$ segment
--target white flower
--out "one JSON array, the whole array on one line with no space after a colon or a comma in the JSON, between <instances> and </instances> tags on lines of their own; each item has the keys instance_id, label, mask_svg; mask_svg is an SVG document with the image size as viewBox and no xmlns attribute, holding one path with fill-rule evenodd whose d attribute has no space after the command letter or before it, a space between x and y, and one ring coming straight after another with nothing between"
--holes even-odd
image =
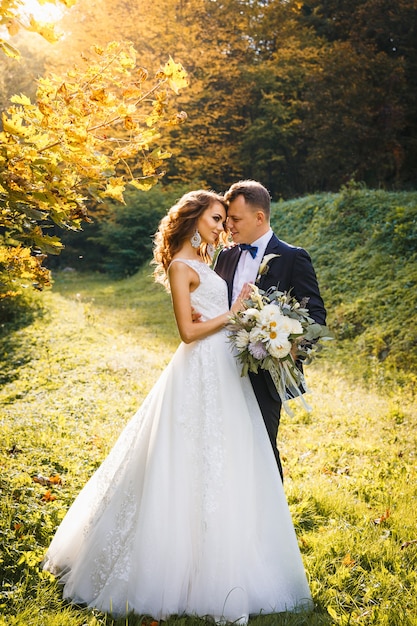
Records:
<instances>
[{"instance_id":1,"label":"white flower","mask_svg":"<svg viewBox=\"0 0 417 626\"><path fill-rule=\"evenodd\" d=\"M303 328L299 320L286 316L282 316L280 327L288 333L288 334L297 335L303 334Z\"/></svg>"},{"instance_id":2,"label":"white flower","mask_svg":"<svg viewBox=\"0 0 417 626\"><path fill-rule=\"evenodd\" d=\"M242 350L246 348L249 343L250 337L249 333L246 329L242 329L237 332L237 333L235 337L235 344L238 349L238 350Z\"/></svg>"},{"instance_id":3,"label":"white flower","mask_svg":"<svg viewBox=\"0 0 417 626\"><path fill-rule=\"evenodd\" d=\"M266 341L269 339L269 335L266 329L262 327L257 325L250 332L250 342L252 343L256 343L260 341Z\"/></svg>"},{"instance_id":4,"label":"white flower","mask_svg":"<svg viewBox=\"0 0 417 626\"><path fill-rule=\"evenodd\" d=\"M268 264L271 259L276 257L280 257L281 255L274 254L270 254L265 256L264 256L262 261L259 267L258 274L258 280L261 275L262 275L267 273L269 268Z\"/></svg>"},{"instance_id":5,"label":"white flower","mask_svg":"<svg viewBox=\"0 0 417 626\"><path fill-rule=\"evenodd\" d=\"M243 322L243 323L256 322L259 320L260 316L260 312L258 309L254 308L248 308L240 313L240 316Z\"/></svg>"},{"instance_id":6,"label":"white flower","mask_svg":"<svg viewBox=\"0 0 417 626\"><path fill-rule=\"evenodd\" d=\"M282 314L280 308L273 304L266 304L260 313L260 320L262 324L271 324L271 322L277 323L282 318Z\"/></svg>"},{"instance_id":7,"label":"white flower","mask_svg":"<svg viewBox=\"0 0 417 626\"><path fill-rule=\"evenodd\" d=\"M291 343L288 338L288 335L284 332L276 334L276 337L270 339L268 350L272 357L277 358L282 358L286 356L290 353L291 347Z\"/></svg>"},{"instance_id":8,"label":"white flower","mask_svg":"<svg viewBox=\"0 0 417 626\"><path fill-rule=\"evenodd\" d=\"M252 290L251 293L250 298L254 303L257 308L261 310L264 306L264 302L257 286L251 283L250 284Z\"/></svg>"}]
</instances>

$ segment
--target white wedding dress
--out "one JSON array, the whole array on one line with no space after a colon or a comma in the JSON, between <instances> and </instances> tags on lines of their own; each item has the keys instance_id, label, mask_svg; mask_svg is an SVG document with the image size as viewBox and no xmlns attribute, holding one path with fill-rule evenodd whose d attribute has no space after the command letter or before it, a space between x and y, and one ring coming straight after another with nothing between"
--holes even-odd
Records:
<instances>
[{"instance_id":1,"label":"white wedding dress","mask_svg":"<svg viewBox=\"0 0 417 626\"><path fill-rule=\"evenodd\" d=\"M247 621L249 614L268 613L309 609L313 606L290 514L271 447L249 379L242 378L225 331L187 345L182 342L169 364L137 412L124 429L109 455L78 496L59 527L46 555L44 568L58 576L64 585L64 597L115 615L124 615L132 611L159 620L175 614L211 616L217 621ZM183 260L199 274L201 284L191 295L192 304L207 320L228 310L226 283L203 262Z\"/></svg>"}]
</instances>

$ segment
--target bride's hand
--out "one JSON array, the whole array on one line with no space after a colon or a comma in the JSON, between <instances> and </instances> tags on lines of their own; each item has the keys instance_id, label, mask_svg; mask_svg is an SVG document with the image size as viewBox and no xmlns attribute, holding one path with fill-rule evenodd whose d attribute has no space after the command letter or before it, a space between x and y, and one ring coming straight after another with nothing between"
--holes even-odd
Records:
<instances>
[{"instance_id":1,"label":"bride's hand","mask_svg":"<svg viewBox=\"0 0 417 626\"><path fill-rule=\"evenodd\" d=\"M244 302L246 300L250 297L252 289L251 285L249 283L245 283L242 288L241 292L233 304L231 308L231 313L235 314L247 308Z\"/></svg>"}]
</instances>

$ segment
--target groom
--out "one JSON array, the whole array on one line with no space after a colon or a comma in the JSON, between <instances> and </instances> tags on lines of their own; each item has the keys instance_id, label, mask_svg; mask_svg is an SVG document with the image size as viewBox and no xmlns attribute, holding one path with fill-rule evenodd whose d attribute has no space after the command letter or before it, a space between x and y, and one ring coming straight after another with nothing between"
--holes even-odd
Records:
<instances>
[{"instance_id":1,"label":"groom","mask_svg":"<svg viewBox=\"0 0 417 626\"><path fill-rule=\"evenodd\" d=\"M256 283L260 289L266 290L270 287L276 287L281 291L289 291L299 301L308 297L307 307L310 315L318 324L326 325L326 313L319 289L317 279L309 254L302 248L292 246L278 239L270 227L270 194L260 183L250 180L234 183L224 196L228 204L227 225L232 235L235 246L225 249L220 253L216 262L215 271L227 282L229 294L229 305L234 302L245 282ZM269 373L263 369L256 374L249 374L256 397L260 407L275 456L280 474L283 479L283 472L279 452L277 448L277 438L281 409L281 400ZM266 270L259 277L259 268L263 257L271 254L276 255L268 261Z\"/></svg>"}]
</instances>

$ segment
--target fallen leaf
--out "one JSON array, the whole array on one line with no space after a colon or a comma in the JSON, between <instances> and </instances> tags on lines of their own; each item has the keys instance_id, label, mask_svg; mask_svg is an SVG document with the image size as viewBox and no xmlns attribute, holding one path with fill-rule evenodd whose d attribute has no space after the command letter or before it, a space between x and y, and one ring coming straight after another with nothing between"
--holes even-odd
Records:
<instances>
[{"instance_id":1,"label":"fallen leaf","mask_svg":"<svg viewBox=\"0 0 417 626\"><path fill-rule=\"evenodd\" d=\"M40 474L37 475L33 477L33 479L34 482L45 486L45 485L49 485L49 479L46 477Z\"/></svg>"},{"instance_id":2,"label":"fallen leaf","mask_svg":"<svg viewBox=\"0 0 417 626\"><path fill-rule=\"evenodd\" d=\"M354 566L356 562L355 561L351 556L349 552L344 558L342 561L342 565L343 565L347 567L352 567Z\"/></svg>"},{"instance_id":3,"label":"fallen leaf","mask_svg":"<svg viewBox=\"0 0 417 626\"><path fill-rule=\"evenodd\" d=\"M51 502L55 500L56 500L56 496L54 495L48 490L42 497L41 500L47 502Z\"/></svg>"},{"instance_id":4,"label":"fallen leaf","mask_svg":"<svg viewBox=\"0 0 417 626\"><path fill-rule=\"evenodd\" d=\"M62 480L60 476L58 475L54 475L49 477L49 483L53 485L58 485L62 483Z\"/></svg>"},{"instance_id":5,"label":"fallen leaf","mask_svg":"<svg viewBox=\"0 0 417 626\"><path fill-rule=\"evenodd\" d=\"M381 524L385 522L390 516L390 510L388 509L386 509L385 513L384 513L378 518L374 519L374 523L377 524Z\"/></svg>"}]
</instances>

